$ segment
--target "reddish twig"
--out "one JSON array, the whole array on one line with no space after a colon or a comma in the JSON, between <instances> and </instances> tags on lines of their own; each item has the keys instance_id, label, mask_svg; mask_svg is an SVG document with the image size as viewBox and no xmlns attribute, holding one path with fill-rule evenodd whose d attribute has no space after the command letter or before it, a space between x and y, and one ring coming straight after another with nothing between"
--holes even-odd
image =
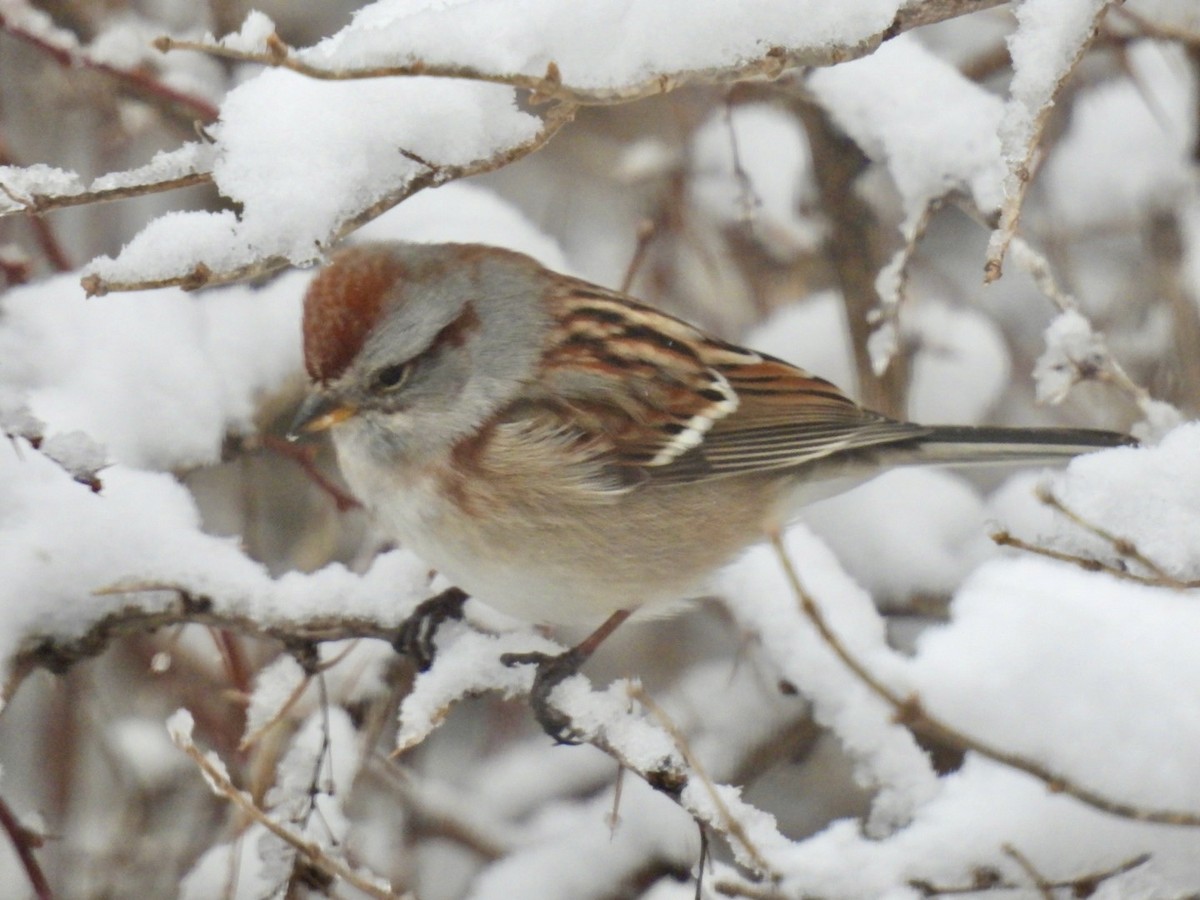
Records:
<instances>
[{"instance_id":1,"label":"reddish twig","mask_svg":"<svg viewBox=\"0 0 1200 900\"><path fill-rule=\"evenodd\" d=\"M41 845L41 836L24 827L19 821L6 802L0 797L0 825L8 835L28 878L38 900L52 900L53 894L49 884L33 853L34 848Z\"/></svg>"},{"instance_id":2,"label":"reddish twig","mask_svg":"<svg viewBox=\"0 0 1200 900\"><path fill-rule=\"evenodd\" d=\"M183 118L209 123L216 121L219 113L217 107L206 99L172 88L144 69L124 69L95 59L85 50L73 45L75 36L70 35L70 40L57 43L42 33L26 28L15 17L0 11L0 31L39 50L64 68L94 71L114 79L122 88L160 108L165 108Z\"/></svg>"},{"instance_id":3,"label":"reddish twig","mask_svg":"<svg viewBox=\"0 0 1200 900\"><path fill-rule=\"evenodd\" d=\"M258 442L264 449L277 454L295 463L312 482L333 501L338 512L343 513L362 506L361 502L332 481L315 463L315 450L312 446L297 444L270 434L263 434L258 437Z\"/></svg>"}]
</instances>

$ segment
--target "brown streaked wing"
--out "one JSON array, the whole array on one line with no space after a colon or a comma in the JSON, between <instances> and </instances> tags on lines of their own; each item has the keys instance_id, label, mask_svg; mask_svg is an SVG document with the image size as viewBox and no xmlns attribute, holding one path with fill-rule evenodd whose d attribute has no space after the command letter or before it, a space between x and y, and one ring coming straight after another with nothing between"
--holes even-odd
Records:
<instances>
[{"instance_id":1,"label":"brown streaked wing","mask_svg":"<svg viewBox=\"0 0 1200 900\"><path fill-rule=\"evenodd\" d=\"M860 407L831 383L780 360L709 337L692 326L620 294L581 281L567 280L565 290L551 298L556 324L549 337L539 382L531 386L527 413L552 420L606 457L606 464L626 472L620 482L682 483L800 465L844 450L900 441L927 433L922 427L896 422Z\"/></svg>"},{"instance_id":2,"label":"brown streaked wing","mask_svg":"<svg viewBox=\"0 0 1200 900\"><path fill-rule=\"evenodd\" d=\"M896 421L859 406L832 383L775 358L760 354L758 363L714 363L740 397L739 410L719 422L706 434L701 447L651 475L659 483L683 483L726 476L798 466L847 450L899 442L926 435L930 430L920 425ZM701 353L709 359L718 354ZM728 349L717 344L717 352Z\"/></svg>"},{"instance_id":3,"label":"brown streaked wing","mask_svg":"<svg viewBox=\"0 0 1200 900\"><path fill-rule=\"evenodd\" d=\"M725 376L701 357L696 348L706 342L705 336L693 327L624 296L583 282L568 281L566 290L550 300L555 306L555 326L549 336L538 383L531 387L544 409L553 409L567 426L602 439L612 447L613 466L662 468L701 444L710 427L738 409L739 399ZM756 354L746 354L744 360L758 359Z\"/></svg>"}]
</instances>

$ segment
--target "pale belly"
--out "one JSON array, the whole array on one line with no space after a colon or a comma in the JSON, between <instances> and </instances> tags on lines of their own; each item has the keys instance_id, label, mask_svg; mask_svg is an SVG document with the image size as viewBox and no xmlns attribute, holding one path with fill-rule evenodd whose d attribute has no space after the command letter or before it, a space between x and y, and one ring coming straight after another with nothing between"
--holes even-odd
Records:
<instances>
[{"instance_id":1,"label":"pale belly","mask_svg":"<svg viewBox=\"0 0 1200 900\"><path fill-rule=\"evenodd\" d=\"M583 501L541 497L473 514L448 498L435 479L413 479L382 485L379 471L360 471L343 459L343 471L356 494L368 504L385 533L413 551L473 597L509 615L535 623L597 625L619 608L652 615L670 614L684 600L703 595L713 573L762 535L772 491L764 490L761 498L748 497L745 485L731 494L714 485L645 489L606 500Z\"/></svg>"}]
</instances>

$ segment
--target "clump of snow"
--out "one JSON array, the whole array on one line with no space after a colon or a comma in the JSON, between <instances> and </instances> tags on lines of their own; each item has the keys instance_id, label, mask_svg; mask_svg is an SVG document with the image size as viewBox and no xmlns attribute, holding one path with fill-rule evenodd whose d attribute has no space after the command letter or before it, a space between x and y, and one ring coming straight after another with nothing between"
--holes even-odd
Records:
<instances>
[{"instance_id":1,"label":"clump of snow","mask_svg":"<svg viewBox=\"0 0 1200 900\"><path fill-rule=\"evenodd\" d=\"M733 66L763 57L773 46L827 53L830 46L851 47L881 32L892 22L901 4L896 0L857 0L852 4L831 5L821 0L798 0L783 15L771 0L751 0L733 5L716 0L654 0L632 4L617 0L565 5L549 0L480 4L380 0L359 10L348 27L299 55L306 63L333 68L408 65L418 60L433 65L468 66L486 72L543 76L553 61L566 84L587 88L617 88L672 72Z\"/></svg>"},{"instance_id":2,"label":"clump of snow","mask_svg":"<svg viewBox=\"0 0 1200 900\"><path fill-rule=\"evenodd\" d=\"M893 722L893 710L869 690L834 654L802 612L773 548L760 544L723 572L721 593L736 620L760 639L764 653L780 674L813 703L815 719L832 731L855 761L859 778L878 789L873 806L873 828L887 831L905 822L917 807L937 792L936 777L910 733ZM785 545L808 593L815 599L829 625L852 653L901 695L906 694L900 659L885 643L885 627L869 596L849 579L828 549L799 525L788 530Z\"/></svg>"},{"instance_id":3,"label":"clump of snow","mask_svg":"<svg viewBox=\"0 0 1200 900\"><path fill-rule=\"evenodd\" d=\"M923 700L935 714L984 741L1037 760L1079 784L1103 788L1115 800L1157 808L1200 809L1200 776L1189 748L1200 740L1200 721L1193 713L1200 699L1200 662L1188 637L1200 626L1200 609L1188 595L1128 583L1048 560L1024 559L988 565L978 571L955 597L950 624L925 634L911 668Z\"/></svg>"},{"instance_id":4,"label":"clump of snow","mask_svg":"<svg viewBox=\"0 0 1200 900\"><path fill-rule=\"evenodd\" d=\"M31 413L27 405L15 397L0 395L0 433L9 438L23 438L32 444L39 444L43 439L45 428L44 423Z\"/></svg>"},{"instance_id":5,"label":"clump of snow","mask_svg":"<svg viewBox=\"0 0 1200 900\"><path fill-rule=\"evenodd\" d=\"M282 712L286 704L292 701L308 676L293 656L284 654L259 671L255 678L254 686L246 712L244 740L256 735Z\"/></svg>"},{"instance_id":6,"label":"clump of snow","mask_svg":"<svg viewBox=\"0 0 1200 900\"><path fill-rule=\"evenodd\" d=\"M1014 74L1009 87L1010 98L1005 107L999 133L1004 159L1008 168L1004 190L1007 195L1015 195L1020 189L1020 172L1024 167L1038 120L1051 102L1060 81L1064 78L1091 37L1100 12L1109 4L1109 0L1024 0L1013 7L1018 27L1007 40Z\"/></svg>"},{"instance_id":7,"label":"clump of snow","mask_svg":"<svg viewBox=\"0 0 1200 900\"><path fill-rule=\"evenodd\" d=\"M241 286L200 298L169 290L86 300L74 276L63 276L13 290L5 297L5 315L0 324L0 379L23 396L31 411L55 431L82 431L106 446L114 462L165 469L216 461L226 432L251 429L255 407L264 394L277 390L300 371L299 314L305 276L294 272L259 290Z\"/></svg>"},{"instance_id":8,"label":"clump of snow","mask_svg":"<svg viewBox=\"0 0 1200 900\"><path fill-rule=\"evenodd\" d=\"M1074 459L1064 474L1051 483L1050 490L1084 519L1134 543L1138 550L1162 567L1172 577L1186 582L1200 577L1200 424L1192 422L1173 429L1157 446L1108 450ZM1090 556L1112 559L1113 548L1059 518L1051 539L1060 546Z\"/></svg>"},{"instance_id":9,"label":"clump of snow","mask_svg":"<svg viewBox=\"0 0 1200 900\"><path fill-rule=\"evenodd\" d=\"M902 198L905 216L904 233L909 236L928 203L955 190L968 193L982 212L997 208L1001 200L1002 168L997 130L1002 114L1002 102L910 38L902 36L884 44L873 55L812 73L807 81L814 94L838 124L876 161L885 164Z\"/></svg>"},{"instance_id":10,"label":"clump of snow","mask_svg":"<svg viewBox=\"0 0 1200 900\"><path fill-rule=\"evenodd\" d=\"M133 186L167 181L211 170L214 154L213 145L202 142L187 142L174 150L157 152L147 164L130 170L102 175L93 180L88 189L93 192L106 191Z\"/></svg>"},{"instance_id":11,"label":"clump of snow","mask_svg":"<svg viewBox=\"0 0 1200 900\"><path fill-rule=\"evenodd\" d=\"M38 195L69 196L81 193L86 189L78 174L44 164L35 164L27 166L2 165L0 169L0 214L25 210L24 202Z\"/></svg>"},{"instance_id":12,"label":"clump of snow","mask_svg":"<svg viewBox=\"0 0 1200 900\"><path fill-rule=\"evenodd\" d=\"M75 479L86 483L95 482L98 471L107 464L107 450L88 435L79 430L54 434L44 440L40 449L45 455L59 464Z\"/></svg>"},{"instance_id":13,"label":"clump of snow","mask_svg":"<svg viewBox=\"0 0 1200 900\"><path fill-rule=\"evenodd\" d=\"M227 49L250 54L267 52L267 39L276 34L276 25L269 16L259 10L251 10L238 31L223 36L217 43Z\"/></svg>"},{"instance_id":14,"label":"clump of snow","mask_svg":"<svg viewBox=\"0 0 1200 900\"><path fill-rule=\"evenodd\" d=\"M218 144L212 173L220 193L240 204L241 214L193 212L163 216L150 223L116 259L96 259L85 272L112 281L181 277L201 265L215 271L233 270L274 256L302 265L318 260L333 231L426 170L405 152L438 165L458 165L488 157L533 137L541 120L517 109L513 90L489 84L427 79L390 79L342 82L315 81L285 70L267 70L231 91L221 106L221 120L210 129Z\"/></svg>"},{"instance_id":15,"label":"clump of snow","mask_svg":"<svg viewBox=\"0 0 1200 900\"><path fill-rule=\"evenodd\" d=\"M1088 373L1097 374L1105 368L1108 351L1102 336L1094 332L1089 321L1076 310L1068 310L1058 314L1045 331L1046 349L1036 362L1033 374L1038 402L1056 404L1062 402L1076 383Z\"/></svg>"}]
</instances>

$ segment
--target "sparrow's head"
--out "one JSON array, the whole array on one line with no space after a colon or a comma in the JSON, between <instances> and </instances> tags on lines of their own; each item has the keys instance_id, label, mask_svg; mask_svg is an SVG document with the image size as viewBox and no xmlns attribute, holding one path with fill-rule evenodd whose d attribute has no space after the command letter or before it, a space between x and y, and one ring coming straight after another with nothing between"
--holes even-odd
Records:
<instances>
[{"instance_id":1,"label":"sparrow's head","mask_svg":"<svg viewBox=\"0 0 1200 900\"><path fill-rule=\"evenodd\" d=\"M510 251L476 245L377 243L353 247L337 253L312 282L305 298L303 321L304 361L313 385L293 424L293 432L332 430L340 445L347 439L364 439L378 451L419 455L442 448L474 430L517 395L522 384L534 373L548 317L539 287L542 268L532 259Z\"/></svg>"}]
</instances>

